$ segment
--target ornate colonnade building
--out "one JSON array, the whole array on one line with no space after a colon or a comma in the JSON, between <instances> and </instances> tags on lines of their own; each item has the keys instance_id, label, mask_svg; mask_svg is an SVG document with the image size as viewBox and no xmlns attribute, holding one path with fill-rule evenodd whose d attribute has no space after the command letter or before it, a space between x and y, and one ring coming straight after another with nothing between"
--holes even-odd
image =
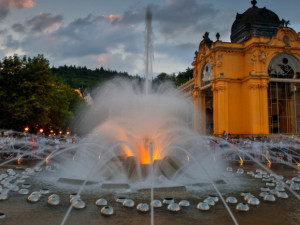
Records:
<instances>
[{"instance_id":1,"label":"ornate colonnade building","mask_svg":"<svg viewBox=\"0 0 300 225\"><path fill-rule=\"evenodd\" d=\"M256 7L257 2L252 0L252 6L242 14L237 14L231 30L231 42L223 42L219 40L220 34L216 35L217 40L213 41L209 38L209 34L205 33L197 51L192 64L194 71L194 78L178 88L193 98L194 106L194 128L201 133L219 135L225 131L234 135L298 134L300 133L300 34L288 27L289 21L282 20L273 12L265 8Z\"/></svg>"}]
</instances>

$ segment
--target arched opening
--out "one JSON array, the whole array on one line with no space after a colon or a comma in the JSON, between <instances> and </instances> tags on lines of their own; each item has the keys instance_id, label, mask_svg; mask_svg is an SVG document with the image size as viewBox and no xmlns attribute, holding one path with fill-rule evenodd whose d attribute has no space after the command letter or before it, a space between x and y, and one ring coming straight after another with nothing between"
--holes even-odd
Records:
<instances>
[{"instance_id":1,"label":"arched opening","mask_svg":"<svg viewBox=\"0 0 300 225\"><path fill-rule=\"evenodd\" d=\"M278 134L280 133L285 134L300 133L300 69L300 65L299 61L295 56L284 53L282 53L275 56L271 61L268 68L268 72L270 79L268 90L268 99L269 121L269 132L272 134Z\"/></svg>"},{"instance_id":2,"label":"arched opening","mask_svg":"<svg viewBox=\"0 0 300 225\"><path fill-rule=\"evenodd\" d=\"M212 135L214 130L213 119L213 94L211 84L210 82L213 78L213 72L211 64L207 61L202 68L200 76L200 85L202 104L201 103L202 109L202 119L203 123L202 125L204 129L206 135Z\"/></svg>"}]
</instances>

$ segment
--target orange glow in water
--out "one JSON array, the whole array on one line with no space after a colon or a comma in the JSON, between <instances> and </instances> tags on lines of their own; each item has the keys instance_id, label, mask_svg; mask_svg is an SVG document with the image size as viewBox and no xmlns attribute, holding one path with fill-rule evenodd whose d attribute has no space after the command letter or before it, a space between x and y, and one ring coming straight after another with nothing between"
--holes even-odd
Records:
<instances>
[{"instance_id":1,"label":"orange glow in water","mask_svg":"<svg viewBox=\"0 0 300 225\"><path fill-rule=\"evenodd\" d=\"M137 157L140 164L149 164L151 163L150 159L150 155L149 144L151 142L153 143L152 140L146 138L141 140L136 144L137 153ZM158 153L156 150L157 146L156 146L153 144L153 162L158 159Z\"/></svg>"},{"instance_id":2,"label":"orange glow in water","mask_svg":"<svg viewBox=\"0 0 300 225\"><path fill-rule=\"evenodd\" d=\"M243 162L244 162L241 156L239 156L240 162L239 160L240 166L243 166Z\"/></svg>"},{"instance_id":3,"label":"orange glow in water","mask_svg":"<svg viewBox=\"0 0 300 225\"><path fill-rule=\"evenodd\" d=\"M21 165L22 161L22 156L18 158L17 163L19 165Z\"/></svg>"}]
</instances>

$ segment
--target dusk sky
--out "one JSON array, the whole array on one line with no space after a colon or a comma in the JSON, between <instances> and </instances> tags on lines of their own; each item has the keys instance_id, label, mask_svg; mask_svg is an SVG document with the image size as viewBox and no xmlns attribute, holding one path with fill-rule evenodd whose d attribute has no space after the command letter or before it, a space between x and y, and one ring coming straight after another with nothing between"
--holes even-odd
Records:
<instances>
[{"instance_id":1,"label":"dusk sky","mask_svg":"<svg viewBox=\"0 0 300 225\"><path fill-rule=\"evenodd\" d=\"M144 77L144 43L145 27L144 22L146 6L150 6L153 14L153 47L154 55L153 72L154 76L160 72L175 73L182 71L191 66L193 58L204 33L208 30L211 39L215 41L215 33L220 32L222 41L230 41L230 31L237 12L242 13L252 6L249 0L83 0L0 0L0 58L15 54L33 56L43 53L53 66L69 65L86 66L91 69L103 67L119 71L125 71L133 75L138 74ZM261 8L265 6L277 14L282 19L290 20L291 26L296 32L300 32L300 0L258 0L257 6Z\"/></svg>"}]
</instances>

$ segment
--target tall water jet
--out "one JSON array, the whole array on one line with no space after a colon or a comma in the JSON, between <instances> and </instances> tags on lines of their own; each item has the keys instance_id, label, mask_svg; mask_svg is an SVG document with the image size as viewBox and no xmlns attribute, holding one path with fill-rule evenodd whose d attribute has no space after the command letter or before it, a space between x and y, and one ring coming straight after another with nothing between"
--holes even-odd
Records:
<instances>
[{"instance_id":1,"label":"tall water jet","mask_svg":"<svg viewBox=\"0 0 300 225\"><path fill-rule=\"evenodd\" d=\"M146 23L145 30L145 91L146 95L149 94L150 85L149 82L149 73L153 72L152 71L152 63L153 59L152 42L151 38L152 34L152 15L151 11L149 7L147 7L145 19L145 25Z\"/></svg>"}]
</instances>

